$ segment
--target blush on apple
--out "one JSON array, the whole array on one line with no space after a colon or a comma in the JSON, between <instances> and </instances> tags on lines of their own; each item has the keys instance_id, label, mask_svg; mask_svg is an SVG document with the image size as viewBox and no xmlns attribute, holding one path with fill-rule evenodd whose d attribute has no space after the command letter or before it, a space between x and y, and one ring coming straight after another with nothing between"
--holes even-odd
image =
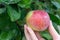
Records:
<instances>
[{"instance_id":1,"label":"blush on apple","mask_svg":"<svg viewBox=\"0 0 60 40\"><path fill-rule=\"evenodd\" d=\"M35 11L31 11L27 14L26 19L26 24L34 30L37 31L42 31L46 30L49 26L50 22L50 18L47 12L43 10L33 10Z\"/></svg>"}]
</instances>

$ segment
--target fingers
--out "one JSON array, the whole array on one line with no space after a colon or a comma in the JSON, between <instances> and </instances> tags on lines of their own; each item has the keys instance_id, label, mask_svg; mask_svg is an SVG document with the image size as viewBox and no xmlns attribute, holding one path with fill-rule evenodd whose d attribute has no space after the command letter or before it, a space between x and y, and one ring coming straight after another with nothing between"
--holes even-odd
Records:
<instances>
[{"instance_id":1,"label":"fingers","mask_svg":"<svg viewBox=\"0 0 60 40\"><path fill-rule=\"evenodd\" d=\"M38 32L34 31L38 39L39 40L44 40L46 39L42 38Z\"/></svg>"},{"instance_id":2,"label":"fingers","mask_svg":"<svg viewBox=\"0 0 60 40\"><path fill-rule=\"evenodd\" d=\"M27 27L27 29L30 35L32 40L38 40L38 39L35 34L33 30L29 27Z\"/></svg>"},{"instance_id":3,"label":"fingers","mask_svg":"<svg viewBox=\"0 0 60 40\"><path fill-rule=\"evenodd\" d=\"M24 25L24 29L25 35L27 40L38 40L38 39L35 34L32 30L31 28L27 27L27 25Z\"/></svg>"},{"instance_id":4,"label":"fingers","mask_svg":"<svg viewBox=\"0 0 60 40\"><path fill-rule=\"evenodd\" d=\"M28 33L26 25L24 25L24 32L27 40L31 40L30 35Z\"/></svg>"},{"instance_id":5,"label":"fingers","mask_svg":"<svg viewBox=\"0 0 60 40\"><path fill-rule=\"evenodd\" d=\"M38 32L34 31L29 27L26 26L28 25L24 25L24 29L25 35L27 39L28 40L44 40L39 34Z\"/></svg>"},{"instance_id":6,"label":"fingers","mask_svg":"<svg viewBox=\"0 0 60 40\"><path fill-rule=\"evenodd\" d=\"M54 28L51 21L50 20L50 25L48 29L50 33L53 38L57 38L59 35L55 29Z\"/></svg>"}]
</instances>

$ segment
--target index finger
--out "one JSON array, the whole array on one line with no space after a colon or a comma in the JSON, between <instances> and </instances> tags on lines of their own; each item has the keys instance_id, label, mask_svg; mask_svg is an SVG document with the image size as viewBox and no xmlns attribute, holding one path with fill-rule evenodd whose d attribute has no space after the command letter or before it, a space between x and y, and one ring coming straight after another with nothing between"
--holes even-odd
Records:
<instances>
[{"instance_id":1,"label":"index finger","mask_svg":"<svg viewBox=\"0 0 60 40\"><path fill-rule=\"evenodd\" d=\"M49 25L48 30L53 38L57 38L59 35L55 29L54 28L52 24L52 21L50 21L50 27Z\"/></svg>"},{"instance_id":2,"label":"index finger","mask_svg":"<svg viewBox=\"0 0 60 40\"><path fill-rule=\"evenodd\" d=\"M31 38L27 30L27 26L25 24L24 26L24 30L25 36L27 40L31 40Z\"/></svg>"}]
</instances>

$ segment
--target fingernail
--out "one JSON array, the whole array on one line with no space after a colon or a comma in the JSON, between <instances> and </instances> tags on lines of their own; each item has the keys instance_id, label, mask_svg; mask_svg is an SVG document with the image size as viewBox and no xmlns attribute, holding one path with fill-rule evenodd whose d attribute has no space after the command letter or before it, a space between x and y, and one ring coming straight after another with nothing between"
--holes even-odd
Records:
<instances>
[{"instance_id":1,"label":"fingernail","mask_svg":"<svg viewBox=\"0 0 60 40\"><path fill-rule=\"evenodd\" d=\"M24 26L24 29L27 29L26 23Z\"/></svg>"}]
</instances>

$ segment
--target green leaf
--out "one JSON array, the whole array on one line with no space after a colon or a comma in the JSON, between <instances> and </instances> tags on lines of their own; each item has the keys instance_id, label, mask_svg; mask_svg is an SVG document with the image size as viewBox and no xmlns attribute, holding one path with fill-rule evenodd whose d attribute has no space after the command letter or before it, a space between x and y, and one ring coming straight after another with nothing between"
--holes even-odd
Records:
<instances>
[{"instance_id":1,"label":"green leaf","mask_svg":"<svg viewBox=\"0 0 60 40\"><path fill-rule=\"evenodd\" d=\"M26 40L26 38L27 37L23 36L22 40Z\"/></svg>"},{"instance_id":2,"label":"green leaf","mask_svg":"<svg viewBox=\"0 0 60 40\"><path fill-rule=\"evenodd\" d=\"M22 13L18 12L10 6L8 6L7 9L8 14L10 17L11 21L18 21L16 20L20 19L21 14Z\"/></svg>"},{"instance_id":3,"label":"green leaf","mask_svg":"<svg viewBox=\"0 0 60 40\"><path fill-rule=\"evenodd\" d=\"M57 1L52 1L52 4L58 8L59 10L60 6L60 3L56 2Z\"/></svg>"},{"instance_id":4,"label":"green leaf","mask_svg":"<svg viewBox=\"0 0 60 40\"><path fill-rule=\"evenodd\" d=\"M21 40L21 32L19 32L16 37L15 40Z\"/></svg>"},{"instance_id":5,"label":"green leaf","mask_svg":"<svg viewBox=\"0 0 60 40\"><path fill-rule=\"evenodd\" d=\"M11 31L7 31L5 32L3 31L0 35L0 40L11 40L16 34L16 30L9 30Z\"/></svg>"},{"instance_id":6,"label":"green leaf","mask_svg":"<svg viewBox=\"0 0 60 40\"><path fill-rule=\"evenodd\" d=\"M1 14L0 15L0 30L5 28L10 22L8 15L5 13Z\"/></svg>"},{"instance_id":7,"label":"green leaf","mask_svg":"<svg viewBox=\"0 0 60 40\"><path fill-rule=\"evenodd\" d=\"M14 4L20 1L21 0L0 0L0 3L10 4Z\"/></svg>"},{"instance_id":8,"label":"green leaf","mask_svg":"<svg viewBox=\"0 0 60 40\"><path fill-rule=\"evenodd\" d=\"M60 20L60 9L57 9L57 14Z\"/></svg>"},{"instance_id":9,"label":"green leaf","mask_svg":"<svg viewBox=\"0 0 60 40\"><path fill-rule=\"evenodd\" d=\"M59 30L60 26L60 25L57 25L58 31L60 35L60 28Z\"/></svg>"},{"instance_id":10,"label":"green leaf","mask_svg":"<svg viewBox=\"0 0 60 40\"><path fill-rule=\"evenodd\" d=\"M60 25L60 19L55 16L56 15L50 14L49 14L52 21L59 25Z\"/></svg>"},{"instance_id":11,"label":"green leaf","mask_svg":"<svg viewBox=\"0 0 60 40\"><path fill-rule=\"evenodd\" d=\"M40 32L41 36L44 38L46 39L44 40L52 40L52 38L50 34L49 34L47 30L46 31Z\"/></svg>"},{"instance_id":12,"label":"green leaf","mask_svg":"<svg viewBox=\"0 0 60 40\"><path fill-rule=\"evenodd\" d=\"M32 3L32 0L22 0L18 3L18 7L19 6L23 8L29 8L31 3Z\"/></svg>"},{"instance_id":13,"label":"green leaf","mask_svg":"<svg viewBox=\"0 0 60 40\"><path fill-rule=\"evenodd\" d=\"M0 15L0 30L6 31L12 29L17 29L17 25L13 22L11 22L7 14L5 13L1 14Z\"/></svg>"},{"instance_id":14,"label":"green leaf","mask_svg":"<svg viewBox=\"0 0 60 40\"><path fill-rule=\"evenodd\" d=\"M53 25L56 31L59 33L58 25L57 24L53 22Z\"/></svg>"},{"instance_id":15,"label":"green leaf","mask_svg":"<svg viewBox=\"0 0 60 40\"><path fill-rule=\"evenodd\" d=\"M6 10L6 8L0 8L0 14L4 13Z\"/></svg>"}]
</instances>

